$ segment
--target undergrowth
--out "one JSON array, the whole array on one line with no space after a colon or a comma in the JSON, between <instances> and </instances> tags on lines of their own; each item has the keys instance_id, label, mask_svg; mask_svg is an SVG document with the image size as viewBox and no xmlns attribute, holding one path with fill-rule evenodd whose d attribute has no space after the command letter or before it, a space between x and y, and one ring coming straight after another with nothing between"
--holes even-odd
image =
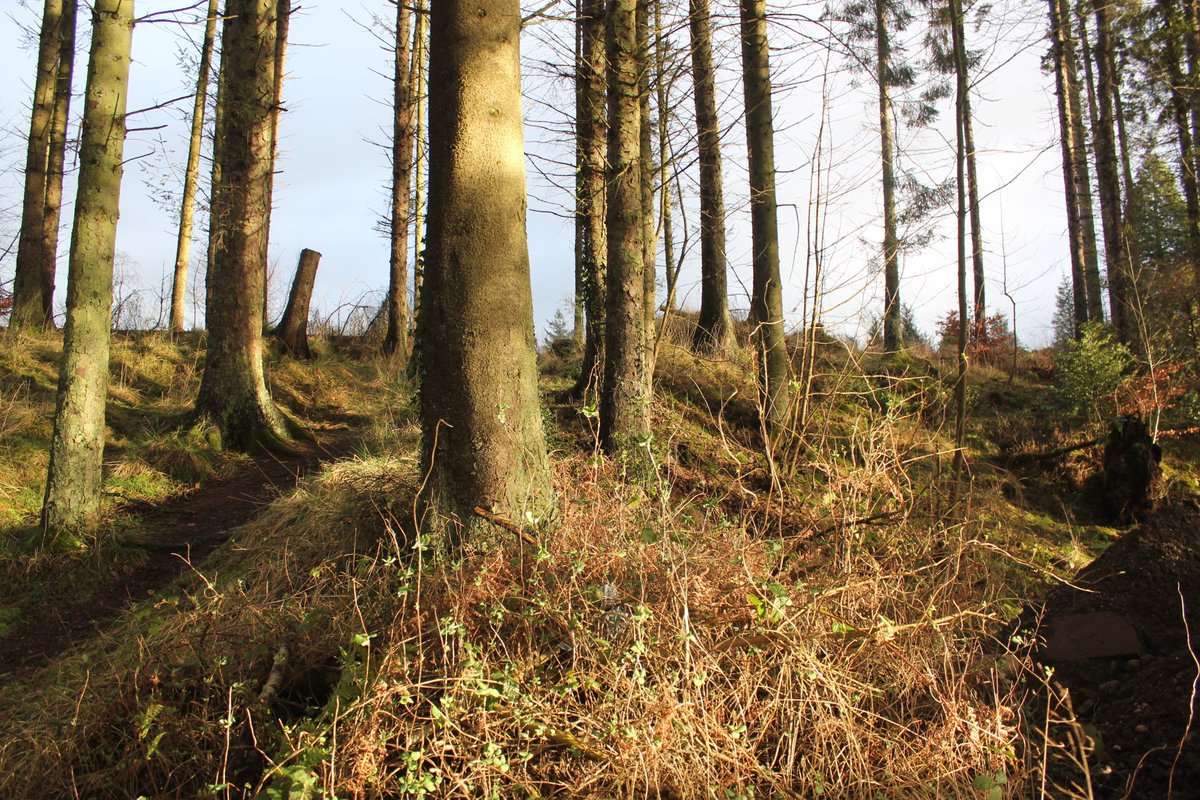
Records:
<instances>
[{"instance_id":1,"label":"undergrowth","mask_svg":"<svg viewBox=\"0 0 1200 800\"><path fill-rule=\"evenodd\" d=\"M801 419L805 443L764 460L744 419L753 414L753 389L738 362L697 360L667 343L659 353L652 481L632 486L597 451L592 408L552 407L557 524L530 543L508 534L492 549L451 554L416 534L418 475L414 431L400 412L377 414L372 444L361 457L337 463L275 502L216 554L74 655L1 692L0 797L481 797L834 798L1015 797L1046 778L1050 740L1025 709L1027 662L992 638L1032 592L1104 544L1005 488L1013 478L980 465L966 481L955 481L937 407L947 388L936 372L868 370L849 362L823 365L814 402ZM355 406L337 372L285 374L275 378L327 408ZM400 408L400 384L382 383L388 408ZM977 386L976 405L984 410L994 387Z\"/></svg>"}]
</instances>

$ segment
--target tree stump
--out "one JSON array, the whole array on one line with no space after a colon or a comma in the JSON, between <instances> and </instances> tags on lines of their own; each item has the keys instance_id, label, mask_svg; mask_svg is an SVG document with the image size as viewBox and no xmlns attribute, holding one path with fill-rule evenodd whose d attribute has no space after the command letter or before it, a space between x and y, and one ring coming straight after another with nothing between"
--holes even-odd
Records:
<instances>
[{"instance_id":1,"label":"tree stump","mask_svg":"<svg viewBox=\"0 0 1200 800\"><path fill-rule=\"evenodd\" d=\"M1118 523L1139 522L1155 510L1165 493L1160 464L1162 457L1161 447L1152 440L1148 427L1139 415L1129 415L1116 420L1111 424L1103 455L1102 498L1105 510L1111 520Z\"/></svg>"},{"instance_id":2,"label":"tree stump","mask_svg":"<svg viewBox=\"0 0 1200 800\"><path fill-rule=\"evenodd\" d=\"M294 357L308 360L313 358L308 342L307 327L311 297L314 288L316 273L322 253L306 248L302 250L286 308L280 323L274 333L283 353Z\"/></svg>"}]
</instances>

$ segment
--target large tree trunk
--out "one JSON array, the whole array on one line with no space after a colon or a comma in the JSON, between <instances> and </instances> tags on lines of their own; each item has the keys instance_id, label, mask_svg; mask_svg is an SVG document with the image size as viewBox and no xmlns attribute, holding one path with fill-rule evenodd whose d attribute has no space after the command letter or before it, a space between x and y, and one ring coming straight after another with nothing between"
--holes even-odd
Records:
<instances>
[{"instance_id":1,"label":"large tree trunk","mask_svg":"<svg viewBox=\"0 0 1200 800\"><path fill-rule=\"evenodd\" d=\"M172 299L169 328L172 333L182 332L184 324L186 289L189 266L194 214L209 83L218 14L218 0L209 0L205 30L197 78L187 164L185 173L172 290Z\"/></svg>"},{"instance_id":2,"label":"large tree trunk","mask_svg":"<svg viewBox=\"0 0 1200 800\"><path fill-rule=\"evenodd\" d=\"M220 86L219 160L216 169L220 177L212 198L214 224L220 226L207 280L207 320L209 332L203 375L196 407L197 418L210 418L220 431L224 445L240 451L281 448L287 437L286 424L267 392L263 363L263 283L266 279L267 223L270 213L270 184L273 178L272 143L272 107L276 82L275 70L276 0L228 0L222 36L222 79Z\"/></svg>"},{"instance_id":3,"label":"large tree trunk","mask_svg":"<svg viewBox=\"0 0 1200 800\"><path fill-rule=\"evenodd\" d=\"M385 354L406 358L409 351L408 254L412 171L413 164L416 93L413 83L414 59L419 51L412 42L412 14L406 3L397 4L394 59L392 172L390 229L389 286L386 300L387 314L387 329L383 349Z\"/></svg>"},{"instance_id":4,"label":"large tree trunk","mask_svg":"<svg viewBox=\"0 0 1200 800\"><path fill-rule=\"evenodd\" d=\"M1071 76L1069 98L1072 109L1072 133L1073 147L1079 158L1079 195L1080 219L1083 230L1085 253L1084 278L1087 291L1088 319L1098 321L1105 320L1102 282L1100 270L1092 186L1086 130L1086 122L1090 122L1094 128L1097 122L1095 103L1094 80L1091 65L1090 49L1081 1L1078 15L1073 12L1070 0L1063 0L1061 11L1065 30L1066 64ZM1078 61L1070 31L1070 20L1074 14L1078 22L1080 56L1084 64L1084 91L1081 93L1078 73ZM1087 113L1085 116L1084 99L1085 95L1087 99Z\"/></svg>"},{"instance_id":5,"label":"large tree trunk","mask_svg":"<svg viewBox=\"0 0 1200 800\"><path fill-rule=\"evenodd\" d=\"M885 289L883 324L884 350L889 353L899 351L903 346L902 308L900 298L899 273L899 244L895 192L894 144L895 138L890 94L889 73L891 54L887 0L875 0L876 73L881 150L881 163L884 231L882 252L884 269Z\"/></svg>"},{"instance_id":6,"label":"large tree trunk","mask_svg":"<svg viewBox=\"0 0 1200 800\"><path fill-rule=\"evenodd\" d=\"M1071 266L1073 313L1073 337L1079 337L1082 324L1089 319L1085 273L1086 258L1083 228L1081 223L1079 170L1081 158L1087 157L1075 151L1073 108L1070 99L1072 72L1068 69L1066 39L1069 35L1069 16L1065 16L1066 0L1049 0L1050 27L1060 130L1060 141L1068 226L1068 235Z\"/></svg>"},{"instance_id":7,"label":"large tree trunk","mask_svg":"<svg viewBox=\"0 0 1200 800\"><path fill-rule=\"evenodd\" d=\"M1161 57L1167 81L1172 113L1177 135L1179 148L1180 177L1187 213L1189 250L1194 269L1200 270L1200 185L1197 181L1196 162L1187 93L1188 83L1183 68L1184 48L1180 48L1183 37L1184 21L1175 0L1156 0L1165 30Z\"/></svg>"},{"instance_id":8,"label":"large tree trunk","mask_svg":"<svg viewBox=\"0 0 1200 800\"><path fill-rule=\"evenodd\" d=\"M420 387L428 516L425 525L448 534L450 545L483 533L488 523L474 513L477 508L518 521L545 520L554 505L538 398L529 264L526 234L526 196L519 49L521 16L519 0L437 0L431 12L430 93L439 99L430 105L430 168L429 235L424 294L419 311Z\"/></svg>"},{"instance_id":9,"label":"large tree trunk","mask_svg":"<svg viewBox=\"0 0 1200 800\"><path fill-rule=\"evenodd\" d=\"M308 359L314 358L308 343L307 327L310 305L321 254L305 247L301 252L297 268L284 313L274 335L280 344L282 352L297 358Z\"/></svg>"},{"instance_id":10,"label":"large tree trunk","mask_svg":"<svg viewBox=\"0 0 1200 800\"><path fill-rule=\"evenodd\" d=\"M134 13L134 0L95 0L93 7L92 36L80 150L80 170L68 271L67 312L56 411L42 519L45 531L53 535L77 531L93 521L100 504L111 321L112 281L126 123L125 114Z\"/></svg>"},{"instance_id":11,"label":"large tree trunk","mask_svg":"<svg viewBox=\"0 0 1200 800\"><path fill-rule=\"evenodd\" d=\"M608 94L607 257L606 348L600 414L601 443L607 452L625 459L636 473L644 462L649 434L649 410L644 321L644 264L640 148L640 116L638 100L638 41L636 20L637 0L609 0L607 20Z\"/></svg>"},{"instance_id":12,"label":"large tree trunk","mask_svg":"<svg viewBox=\"0 0 1200 800\"><path fill-rule=\"evenodd\" d=\"M570 393L580 398L591 388L599 388L603 367L605 343L605 283L607 272L607 231L605 217L606 103L605 0L581 0L580 16L581 40L580 80L583 99L577 124L578 147L580 152L578 192L583 222L583 284L586 319L584 346L580 376Z\"/></svg>"},{"instance_id":13,"label":"large tree trunk","mask_svg":"<svg viewBox=\"0 0 1200 800\"><path fill-rule=\"evenodd\" d=\"M706 353L719 352L728 346L732 338L732 327L728 306L726 242L719 121L716 102L715 77L712 47L712 20L710 0L689 0L689 18L700 173L701 305L694 345L698 351Z\"/></svg>"},{"instance_id":14,"label":"large tree trunk","mask_svg":"<svg viewBox=\"0 0 1200 800\"><path fill-rule=\"evenodd\" d=\"M1097 29L1093 54L1096 66L1098 118L1095 130L1095 147L1104 235L1112 323L1119 339L1127 344L1136 341L1136 323L1132 300L1132 268L1122 215L1121 190L1114 115L1114 89L1116 80L1112 48L1110 9L1104 0L1092 0Z\"/></svg>"},{"instance_id":15,"label":"large tree trunk","mask_svg":"<svg viewBox=\"0 0 1200 800\"><path fill-rule=\"evenodd\" d=\"M747 123L753 250L753 290L750 319L753 329L758 366L759 392L763 429L771 437L778 437L786 421L790 372L785 338L780 270L773 144L772 99L765 0L741 0L741 26L744 91Z\"/></svg>"},{"instance_id":16,"label":"large tree trunk","mask_svg":"<svg viewBox=\"0 0 1200 800\"><path fill-rule=\"evenodd\" d=\"M56 91L64 23L64 0L45 0L39 39L37 67L27 148L21 225L14 278L11 323L14 327L23 326L47 327L53 325L52 303L55 274L55 253L46 251L45 220L51 132L54 125Z\"/></svg>"}]
</instances>

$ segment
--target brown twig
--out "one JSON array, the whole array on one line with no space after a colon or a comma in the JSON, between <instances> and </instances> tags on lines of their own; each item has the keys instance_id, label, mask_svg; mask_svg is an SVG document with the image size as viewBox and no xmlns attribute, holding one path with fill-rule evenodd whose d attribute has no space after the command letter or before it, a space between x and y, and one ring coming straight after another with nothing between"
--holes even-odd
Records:
<instances>
[{"instance_id":1,"label":"brown twig","mask_svg":"<svg viewBox=\"0 0 1200 800\"><path fill-rule=\"evenodd\" d=\"M476 507L473 512L483 519L514 534L525 543L533 547L539 547L540 545L533 537L523 530L514 522L491 512L481 507Z\"/></svg>"}]
</instances>

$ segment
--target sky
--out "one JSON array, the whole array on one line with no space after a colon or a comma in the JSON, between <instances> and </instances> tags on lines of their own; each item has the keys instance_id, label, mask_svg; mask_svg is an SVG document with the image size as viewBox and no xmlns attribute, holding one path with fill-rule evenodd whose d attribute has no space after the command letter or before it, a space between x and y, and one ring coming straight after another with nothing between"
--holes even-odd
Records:
<instances>
[{"instance_id":1,"label":"sky","mask_svg":"<svg viewBox=\"0 0 1200 800\"><path fill-rule=\"evenodd\" d=\"M313 305L337 326L356 308L374 309L387 285L388 244L377 228L388 202L391 57L371 16L392 14L387 0L307 0L292 21L272 229L273 305L278 311L302 247L323 252ZM785 312L793 326L804 316L804 287L821 269L822 316L827 327L862 338L883 305L879 255L881 203L875 92L868 78L835 52L816 3L769 2L776 113L776 139ZM1044 21L1036 4L1002 0L968 26L968 43L982 51L972 90L980 176L990 311L1012 313L1005 286L1016 305L1018 334L1028 346L1048 343L1056 287L1067 269L1066 227L1052 78L1041 71ZM168 105L137 115L126 148L127 165L118 231L118 293L141 303L130 312L153 322L169 286L191 104L192 83L190 68L202 28L163 20L136 27L129 110ZM561 77L569 68L571 26L561 19L528 26L523 36L529 201L528 227L536 324L540 339L557 309L569 310L573 293L573 226L569 220L571 86ZM41 3L2 0L0 15L0 97L0 249L17 231L24 150L35 55L25 29L38 24ZM732 0L714 1L726 195L730 297L734 312L748 308L750 239L737 41ZM946 208L932 222L932 243L902 259L902 297L926 332L956 304L953 214ZM900 164L931 184L953 177L953 130L949 100L940 121L930 129L900 132ZM683 307L699 307L698 243L694 156L682 154L679 185L688 222L676 216L677 237L689 231L679 294ZM681 153L692 132L690 82L684 74L670 100ZM139 0L138 15L180 8L179 0ZM677 46L687 42L679 12L667 11L665 24ZM63 232L57 285L60 305L65 292L68 232ZM83 91L86 26L81 26L76 89ZM15 249L0 259L0 281L11 278ZM74 185L68 177L64 222L69 226ZM817 200L823 213L816 237L810 219ZM83 104L77 98L71 113L76 124ZM561 1L553 12L569 12L571 3Z\"/></svg>"}]
</instances>

